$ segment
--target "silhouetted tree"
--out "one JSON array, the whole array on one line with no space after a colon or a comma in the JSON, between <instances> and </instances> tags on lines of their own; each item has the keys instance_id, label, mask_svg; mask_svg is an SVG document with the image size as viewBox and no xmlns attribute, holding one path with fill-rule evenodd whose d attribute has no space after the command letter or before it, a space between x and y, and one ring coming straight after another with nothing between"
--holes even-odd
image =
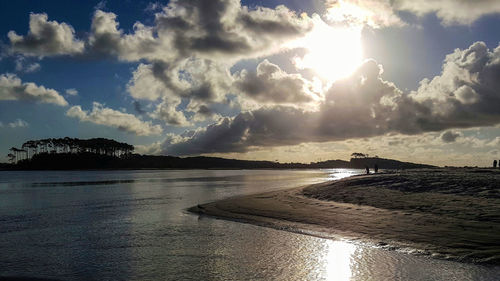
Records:
<instances>
[{"instance_id":1,"label":"silhouetted tree","mask_svg":"<svg viewBox=\"0 0 500 281\"><path fill-rule=\"evenodd\" d=\"M368 155L361 153L355 152L351 154L351 157L356 158L360 158L367 157Z\"/></svg>"},{"instance_id":2,"label":"silhouetted tree","mask_svg":"<svg viewBox=\"0 0 500 281\"><path fill-rule=\"evenodd\" d=\"M16 158L17 157L13 154L11 153L10 152L7 156L9 160L9 162L14 163L14 162Z\"/></svg>"},{"instance_id":3,"label":"silhouetted tree","mask_svg":"<svg viewBox=\"0 0 500 281\"><path fill-rule=\"evenodd\" d=\"M66 138L53 138L37 140L29 140L22 144L22 149L20 149L13 147L10 150L14 156L16 164L24 156L25 159L30 159L35 155L41 153L91 153L111 156L120 157L130 155L134 150L134 146L124 143L118 142L112 139L98 138L84 140L75 138L64 137Z\"/></svg>"},{"instance_id":4,"label":"silhouetted tree","mask_svg":"<svg viewBox=\"0 0 500 281\"><path fill-rule=\"evenodd\" d=\"M15 161L16 163L23 159L25 159L26 158L22 156L26 156L22 154L27 152L26 151L22 149L19 149L15 147L11 147L9 150L15 155Z\"/></svg>"}]
</instances>

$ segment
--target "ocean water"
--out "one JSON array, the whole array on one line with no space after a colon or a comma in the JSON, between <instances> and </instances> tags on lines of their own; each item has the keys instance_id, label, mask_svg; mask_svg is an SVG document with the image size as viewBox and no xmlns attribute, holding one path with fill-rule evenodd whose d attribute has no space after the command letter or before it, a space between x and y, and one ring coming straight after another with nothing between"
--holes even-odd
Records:
<instances>
[{"instance_id":1,"label":"ocean water","mask_svg":"<svg viewBox=\"0 0 500 281\"><path fill-rule=\"evenodd\" d=\"M0 276L45 278L57 280L332 280L499 280L500 267L461 263L377 248L341 240L330 240L246 224L198 216L185 211L191 206L233 196L281 189L321 182L363 172L359 170L326 169L322 170L248 170L128 171L0 172Z\"/></svg>"}]
</instances>

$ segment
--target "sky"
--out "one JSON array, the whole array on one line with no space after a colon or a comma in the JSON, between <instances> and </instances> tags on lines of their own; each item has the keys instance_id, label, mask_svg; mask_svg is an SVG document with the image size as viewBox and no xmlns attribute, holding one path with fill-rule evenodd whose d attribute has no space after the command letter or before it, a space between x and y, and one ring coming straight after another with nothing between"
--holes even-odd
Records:
<instances>
[{"instance_id":1,"label":"sky","mask_svg":"<svg viewBox=\"0 0 500 281\"><path fill-rule=\"evenodd\" d=\"M199 155L304 163L334 159L348 159L354 151L376 156L443 166L490 166L494 159L500 159L500 0L465 1L357 0L272 1L204 0L178 1L0 1L0 162L5 162L9 147L20 147L26 140L69 136L80 138L103 137L134 144L137 153L184 156Z\"/></svg>"}]
</instances>

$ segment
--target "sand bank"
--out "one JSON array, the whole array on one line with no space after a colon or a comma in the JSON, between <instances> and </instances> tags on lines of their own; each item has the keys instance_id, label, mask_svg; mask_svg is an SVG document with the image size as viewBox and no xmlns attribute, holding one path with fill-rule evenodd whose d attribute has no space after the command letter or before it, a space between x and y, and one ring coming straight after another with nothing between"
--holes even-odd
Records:
<instances>
[{"instance_id":1,"label":"sand bank","mask_svg":"<svg viewBox=\"0 0 500 281\"><path fill-rule=\"evenodd\" d=\"M500 264L500 172L488 170L448 170L441 169L411 171L399 173L357 176L341 180L285 190L228 199L193 207L190 211L232 220L328 238L343 238L357 240L384 247L411 250L412 252L465 261Z\"/></svg>"}]
</instances>

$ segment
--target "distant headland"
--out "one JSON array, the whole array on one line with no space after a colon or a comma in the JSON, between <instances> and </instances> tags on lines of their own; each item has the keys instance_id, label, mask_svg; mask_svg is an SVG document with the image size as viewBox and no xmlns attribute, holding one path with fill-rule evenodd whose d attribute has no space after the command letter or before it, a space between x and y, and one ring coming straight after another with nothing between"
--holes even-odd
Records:
<instances>
[{"instance_id":1,"label":"distant headland","mask_svg":"<svg viewBox=\"0 0 500 281\"><path fill-rule=\"evenodd\" d=\"M339 159L307 163L283 163L268 161L242 160L203 156L187 157L144 155L136 154L132 145L104 138L81 139L65 137L26 141L20 148L12 147L8 156L11 163L0 163L0 170L67 170L90 169L306 169L329 168L350 168L363 169L367 167L372 168L376 165L381 169L398 169L431 168L436 167L431 165L411 163L377 157L373 157L360 153L354 153L349 161Z\"/></svg>"}]
</instances>

